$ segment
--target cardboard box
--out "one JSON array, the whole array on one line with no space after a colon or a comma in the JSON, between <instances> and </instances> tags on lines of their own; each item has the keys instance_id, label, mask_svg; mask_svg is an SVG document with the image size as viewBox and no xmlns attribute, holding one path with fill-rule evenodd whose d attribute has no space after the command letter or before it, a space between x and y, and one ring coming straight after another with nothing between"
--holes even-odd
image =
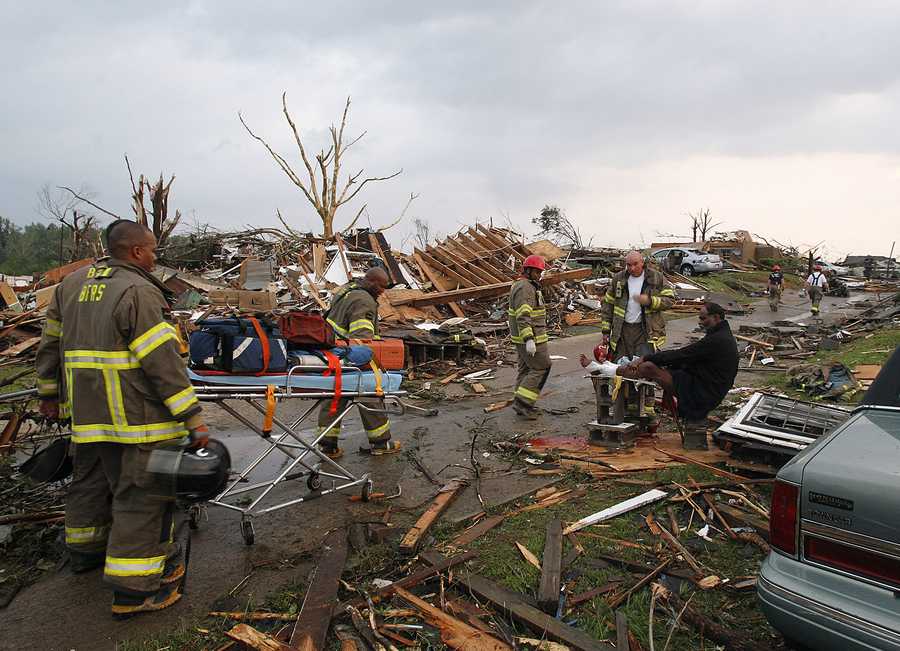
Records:
<instances>
[{"instance_id":1,"label":"cardboard box","mask_svg":"<svg viewBox=\"0 0 900 651\"><path fill-rule=\"evenodd\" d=\"M211 304L216 305L227 305L233 307L237 307L241 310L255 312L262 312L271 311L277 307L277 299L275 293L266 291L235 290L229 289L227 290L214 290L207 293Z\"/></svg>"}]
</instances>

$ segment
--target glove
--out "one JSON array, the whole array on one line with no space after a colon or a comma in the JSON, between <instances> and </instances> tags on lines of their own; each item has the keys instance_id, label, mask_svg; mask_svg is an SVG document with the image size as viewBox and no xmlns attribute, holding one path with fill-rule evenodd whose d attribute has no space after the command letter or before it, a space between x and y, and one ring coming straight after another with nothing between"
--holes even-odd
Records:
<instances>
[{"instance_id":1,"label":"glove","mask_svg":"<svg viewBox=\"0 0 900 651\"><path fill-rule=\"evenodd\" d=\"M536 353L536 344L533 338L526 340L525 345L526 351L528 355L533 357Z\"/></svg>"},{"instance_id":2,"label":"glove","mask_svg":"<svg viewBox=\"0 0 900 651\"><path fill-rule=\"evenodd\" d=\"M207 446L209 442L209 431L206 425L203 424L189 431L189 448L203 448Z\"/></svg>"}]
</instances>

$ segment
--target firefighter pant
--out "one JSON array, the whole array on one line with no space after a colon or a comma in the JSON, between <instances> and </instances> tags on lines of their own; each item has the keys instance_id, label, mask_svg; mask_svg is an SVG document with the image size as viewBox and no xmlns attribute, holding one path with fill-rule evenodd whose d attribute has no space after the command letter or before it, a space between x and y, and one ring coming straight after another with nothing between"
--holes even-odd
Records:
<instances>
[{"instance_id":1,"label":"firefighter pant","mask_svg":"<svg viewBox=\"0 0 900 651\"><path fill-rule=\"evenodd\" d=\"M181 535L188 535L184 523L184 515L176 506L172 490L162 487L146 470L148 458L156 444L125 444L98 442L75 444L73 479L68 491L65 524L67 549L76 554L105 554L104 580L113 585L116 590L133 593L153 593L159 588L166 561L182 552L182 546L177 541Z\"/></svg>"},{"instance_id":2,"label":"firefighter pant","mask_svg":"<svg viewBox=\"0 0 900 651\"><path fill-rule=\"evenodd\" d=\"M808 295L812 304L811 311L813 315L818 314L820 309L819 306L821 300L823 296L823 292L821 288L817 286L813 286L808 289Z\"/></svg>"},{"instance_id":3,"label":"firefighter pant","mask_svg":"<svg viewBox=\"0 0 900 651\"><path fill-rule=\"evenodd\" d=\"M391 438L390 427L390 421L386 413L376 413L370 410L385 411L384 400L377 398L356 399L359 408L359 412L369 443L386 441ZM350 399L341 399L334 414L330 415L331 400L326 400L320 408L318 416L318 427L317 434L328 428L325 437L331 439L336 447L341 430L341 422L329 428L335 419L339 415L345 410L350 403Z\"/></svg>"},{"instance_id":4,"label":"firefighter pant","mask_svg":"<svg viewBox=\"0 0 900 651\"><path fill-rule=\"evenodd\" d=\"M643 324L639 323L632 324L625 322L622 326L618 341L617 340L613 354L615 362L624 357L643 356L655 352L655 348L648 342ZM655 416L655 406L653 396L649 396L644 406L643 413L638 413L637 403L639 399L637 395L638 388L628 385L626 396L628 411L632 416L646 417L652 420Z\"/></svg>"},{"instance_id":5,"label":"firefighter pant","mask_svg":"<svg viewBox=\"0 0 900 651\"><path fill-rule=\"evenodd\" d=\"M779 303L782 293L782 288L777 285L773 285L769 287L769 303L771 311L777 312Z\"/></svg>"},{"instance_id":6,"label":"firefighter pant","mask_svg":"<svg viewBox=\"0 0 900 651\"><path fill-rule=\"evenodd\" d=\"M534 356L529 355L524 344L516 344L518 359L518 373L515 392L515 399L532 407L537 400L544 385L549 376L552 364L549 355L548 343L541 343L536 345L536 352Z\"/></svg>"}]
</instances>

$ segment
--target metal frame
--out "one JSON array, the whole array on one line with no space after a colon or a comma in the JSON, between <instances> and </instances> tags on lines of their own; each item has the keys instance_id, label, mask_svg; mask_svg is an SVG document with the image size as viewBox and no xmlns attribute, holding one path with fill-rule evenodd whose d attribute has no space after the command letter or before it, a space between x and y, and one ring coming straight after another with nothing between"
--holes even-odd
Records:
<instances>
[{"instance_id":1,"label":"metal frame","mask_svg":"<svg viewBox=\"0 0 900 651\"><path fill-rule=\"evenodd\" d=\"M259 426L238 412L231 403L242 400L264 416L267 410L262 402L267 399L267 386L242 386L211 384L194 385L199 401L216 403L242 424L258 434L266 444L266 448L230 482L224 490L207 504L221 507L241 513L241 531L246 544L254 544L252 518L362 485L362 497L365 501L372 490L373 484L368 473L357 476L322 452L318 446L326 431L339 425L349 412L357 406L376 413L404 414L407 409L418 410L430 415L435 412L401 402L400 397L406 395L405 390L381 393L362 391L362 371L357 367L343 367L344 386L352 385L352 376L356 374L356 389L342 390L340 398L349 402L310 444L304 441L297 428L323 403L335 399L334 391L299 391L290 385L294 373L314 372L321 373L322 367L294 366L287 373L284 385L277 385L274 394L276 402L289 399L314 400L313 404L289 425L275 416L271 421L280 432L277 436L272 432L267 433ZM261 505L279 483L307 478L309 494L267 506ZM288 457L291 461L274 476L264 481L249 483L249 477L260 464L277 450ZM362 405L357 401L364 398L381 398L385 400L385 410L378 410ZM260 491L246 507L238 506L225 500ZM322 478L331 479L331 487L322 488ZM199 513L191 512L192 523L196 523Z\"/></svg>"}]
</instances>

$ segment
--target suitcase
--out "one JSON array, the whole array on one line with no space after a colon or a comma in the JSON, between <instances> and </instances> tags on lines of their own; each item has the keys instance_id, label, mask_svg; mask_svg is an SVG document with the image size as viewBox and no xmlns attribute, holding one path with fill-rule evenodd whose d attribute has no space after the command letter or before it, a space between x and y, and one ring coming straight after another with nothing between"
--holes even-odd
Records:
<instances>
[{"instance_id":1,"label":"suitcase","mask_svg":"<svg viewBox=\"0 0 900 651\"><path fill-rule=\"evenodd\" d=\"M405 362L405 346L403 340L399 339L381 339L377 340L359 339L351 339L348 343L365 345L371 348L373 352L373 356L379 367L384 370L403 370ZM338 341L338 345L348 345L346 341Z\"/></svg>"}]
</instances>

